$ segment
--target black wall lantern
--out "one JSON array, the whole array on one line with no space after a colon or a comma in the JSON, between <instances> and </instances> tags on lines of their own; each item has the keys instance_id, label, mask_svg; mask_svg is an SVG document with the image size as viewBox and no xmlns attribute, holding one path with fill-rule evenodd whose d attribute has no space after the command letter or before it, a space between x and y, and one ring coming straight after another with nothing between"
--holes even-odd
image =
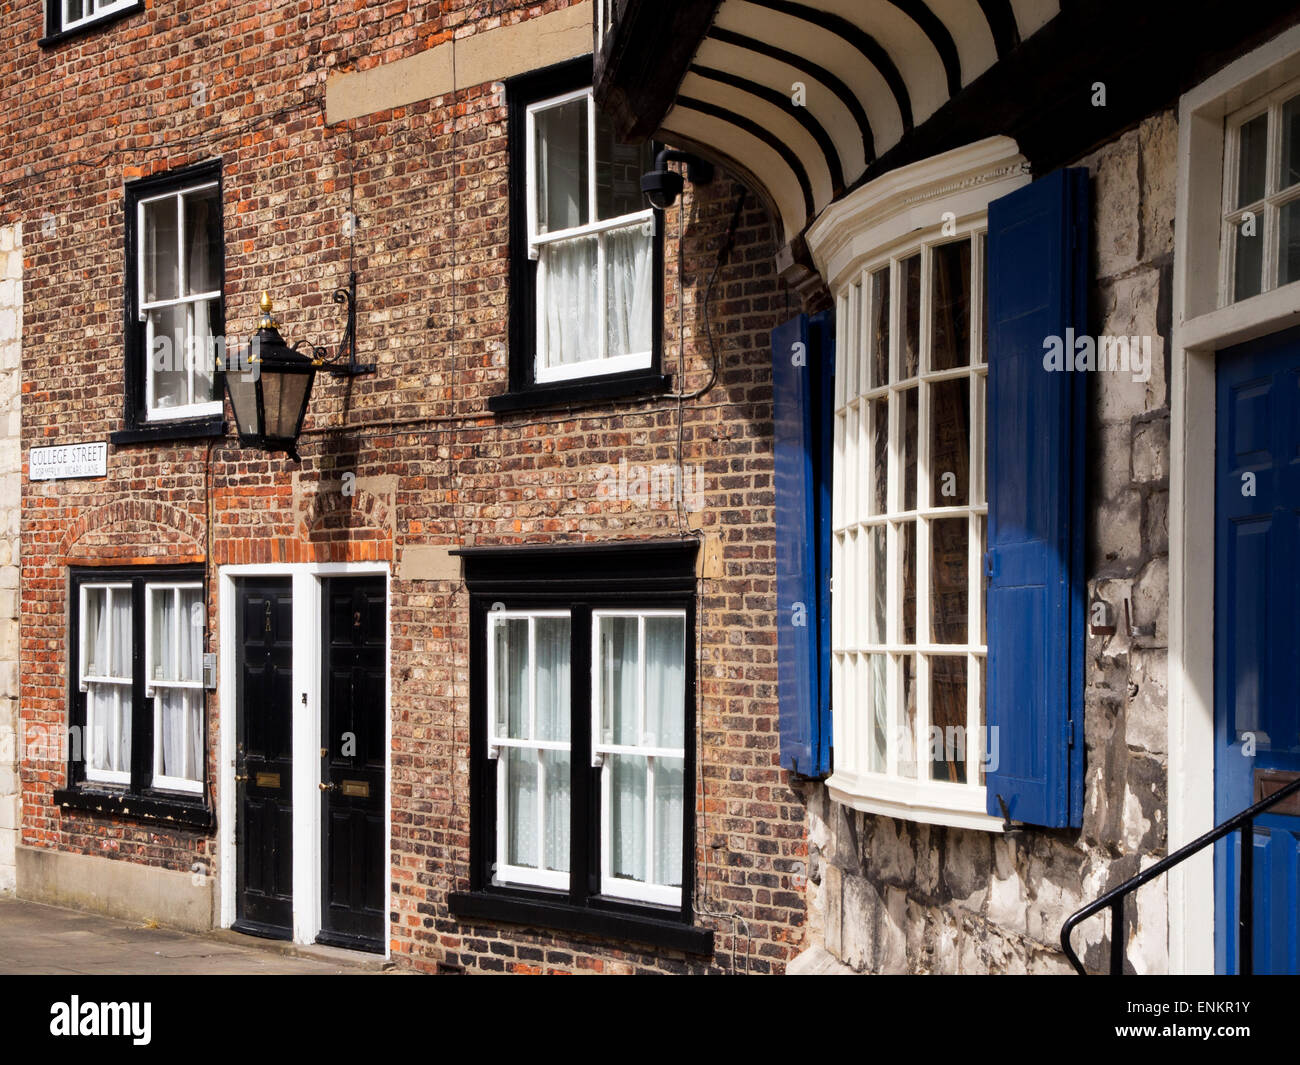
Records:
<instances>
[{"instance_id":1,"label":"black wall lantern","mask_svg":"<svg viewBox=\"0 0 1300 1065\"><path fill-rule=\"evenodd\" d=\"M280 451L299 461L296 445L303 423L316 371L323 366L333 376L348 377L375 372L375 365L356 362L356 274L351 273L348 288L335 291L334 302L347 304L347 329L336 355L330 359L327 349L312 344L310 356L286 344L273 317L270 295L264 291L261 302L262 315L257 332L245 354L233 365L226 361L224 379L235 417L237 431L242 445L272 452Z\"/></svg>"}]
</instances>

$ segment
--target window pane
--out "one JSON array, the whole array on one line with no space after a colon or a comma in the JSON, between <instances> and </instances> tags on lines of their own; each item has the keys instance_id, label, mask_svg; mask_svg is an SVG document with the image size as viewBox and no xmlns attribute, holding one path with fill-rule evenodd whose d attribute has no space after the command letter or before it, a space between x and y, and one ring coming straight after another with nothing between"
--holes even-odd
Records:
<instances>
[{"instance_id":1,"label":"window pane","mask_svg":"<svg viewBox=\"0 0 1300 1065\"><path fill-rule=\"evenodd\" d=\"M145 304L179 297L178 228L178 207L176 198L168 197L143 205L144 231L142 242L144 265L144 281L142 298Z\"/></svg>"},{"instance_id":2,"label":"window pane","mask_svg":"<svg viewBox=\"0 0 1300 1065\"><path fill-rule=\"evenodd\" d=\"M540 617L535 620L535 634L536 674L535 681L537 738L544 740L568 741L570 737L570 699L571 627L569 618Z\"/></svg>"},{"instance_id":3,"label":"window pane","mask_svg":"<svg viewBox=\"0 0 1300 1065\"><path fill-rule=\"evenodd\" d=\"M147 312L150 368L153 390L153 408L163 410L190 403L189 378L187 366L187 326L188 308L183 305L172 305Z\"/></svg>"},{"instance_id":4,"label":"window pane","mask_svg":"<svg viewBox=\"0 0 1300 1065\"><path fill-rule=\"evenodd\" d=\"M985 362L987 357L988 320L988 296L987 241L986 236L981 234L977 239L979 251L980 273L981 283L979 287L978 298L981 307L977 354L977 360L981 363Z\"/></svg>"},{"instance_id":5,"label":"window pane","mask_svg":"<svg viewBox=\"0 0 1300 1065\"><path fill-rule=\"evenodd\" d=\"M201 715L202 697L199 691L191 689L161 688L156 695L159 721L161 728L161 764L155 768L165 776L191 780L202 780L202 726Z\"/></svg>"},{"instance_id":6,"label":"window pane","mask_svg":"<svg viewBox=\"0 0 1300 1065\"><path fill-rule=\"evenodd\" d=\"M901 262L902 276L902 296L901 319L903 334L901 338L899 379L903 380L917 375L919 364L919 335L921 292L921 256L917 254Z\"/></svg>"},{"instance_id":7,"label":"window pane","mask_svg":"<svg viewBox=\"0 0 1300 1065\"><path fill-rule=\"evenodd\" d=\"M1238 171L1238 188L1237 207L1243 207L1262 199L1265 192L1267 130L1267 113L1258 116L1243 124L1240 128Z\"/></svg>"},{"instance_id":8,"label":"window pane","mask_svg":"<svg viewBox=\"0 0 1300 1065\"><path fill-rule=\"evenodd\" d=\"M649 746L684 748L685 620L680 617L648 617L645 622L646 634L646 735L643 740Z\"/></svg>"},{"instance_id":9,"label":"window pane","mask_svg":"<svg viewBox=\"0 0 1300 1065\"><path fill-rule=\"evenodd\" d=\"M889 426L888 421L889 401L887 396L869 402L870 410L874 465L871 475L871 489L869 501L869 514L876 515L885 513L888 503Z\"/></svg>"},{"instance_id":10,"label":"window pane","mask_svg":"<svg viewBox=\"0 0 1300 1065\"><path fill-rule=\"evenodd\" d=\"M917 554L916 521L902 522L899 527L900 541L900 553L902 564L902 610L901 643L913 645L916 641L916 610Z\"/></svg>"},{"instance_id":11,"label":"window pane","mask_svg":"<svg viewBox=\"0 0 1300 1065\"><path fill-rule=\"evenodd\" d=\"M1286 284L1300 279L1300 201L1293 201L1280 208L1280 236L1278 272L1278 285Z\"/></svg>"},{"instance_id":12,"label":"window pane","mask_svg":"<svg viewBox=\"0 0 1300 1065\"><path fill-rule=\"evenodd\" d=\"M83 0L65 0L64 15L65 25L76 21L84 17L86 11L83 7ZM88 4L91 0L84 0Z\"/></svg>"},{"instance_id":13,"label":"window pane","mask_svg":"<svg viewBox=\"0 0 1300 1065\"><path fill-rule=\"evenodd\" d=\"M536 190L537 233L553 232L585 224L590 220L589 197L588 100L584 97L537 112L535 116Z\"/></svg>"},{"instance_id":14,"label":"window pane","mask_svg":"<svg viewBox=\"0 0 1300 1065\"><path fill-rule=\"evenodd\" d=\"M87 693L86 746L89 767L93 769L125 773L130 771L131 745L131 709L132 695L130 685L98 683L91 685Z\"/></svg>"},{"instance_id":15,"label":"window pane","mask_svg":"<svg viewBox=\"0 0 1300 1065\"><path fill-rule=\"evenodd\" d=\"M506 776L505 826L507 849L507 860L510 864L534 869L538 866L537 831L537 792L538 752L507 747L503 752L505 761L504 769Z\"/></svg>"},{"instance_id":16,"label":"window pane","mask_svg":"<svg viewBox=\"0 0 1300 1065\"><path fill-rule=\"evenodd\" d=\"M196 301L190 309L188 347L189 357L187 363L193 380L193 402L206 402L215 398L214 368L219 356L224 355L219 299Z\"/></svg>"},{"instance_id":17,"label":"window pane","mask_svg":"<svg viewBox=\"0 0 1300 1065\"><path fill-rule=\"evenodd\" d=\"M205 614L202 589L184 589L180 591L181 609L181 636L179 650L179 678L184 681L197 682L202 681L202 657Z\"/></svg>"},{"instance_id":18,"label":"window pane","mask_svg":"<svg viewBox=\"0 0 1300 1065\"><path fill-rule=\"evenodd\" d=\"M887 748L887 699L886 676L887 656L880 654L869 656L869 681L868 704L870 717L872 724L872 738L869 763L869 769L873 772L884 772L886 768Z\"/></svg>"},{"instance_id":19,"label":"window pane","mask_svg":"<svg viewBox=\"0 0 1300 1065\"><path fill-rule=\"evenodd\" d=\"M540 254L538 272L538 323L539 367L550 368L600 358L597 290L598 238L593 235L542 247Z\"/></svg>"},{"instance_id":20,"label":"window pane","mask_svg":"<svg viewBox=\"0 0 1300 1065\"><path fill-rule=\"evenodd\" d=\"M637 732L638 634L638 619L634 617L602 617L599 622L599 661L598 666L601 689L600 695L602 712L600 744L638 745L639 740Z\"/></svg>"},{"instance_id":21,"label":"window pane","mask_svg":"<svg viewBox=\"0 0 1300 1065\"><path fill-rule=\"evenodd\" d=\"M933 520L930 524L931 556L931 588L930 605L932 616L932 638L935 643L966 643L968 622L968 519L964 517Z\"/></svg>"},{"instance_id":22,"label":"window pane","mask_svg":"<svg viewBox=\"0 0 1300 1065\"><path fill-rule=\"evenodd\" d=\"M528 739L528 622L526 618L497 620L494 626L495 656L494 703L496 718L495 731L497 736L518 739Z\"/></svg>"},{"instance_id":23,"label":"window pane","mask_svg":"<svg viewBox=\"0 0 1300 1065\"><path fill-rule=\"evenodd\" d=\"M175 596L171 589L161 589L150 595L150 645L153 670L152 680L174 681L178 679L178 656L175 636L176 620Z\"/></svg>"},{"instance_id":24,"label":"window pane","mask_svg":"<svg viewBox=\"0 0 1300 1065\"><path fill-rule=\"evenodd\" d=\"M880 387L888 383L889 373L890 301L890 270L887 266L871 274L871 309L869 323L869 337L871 357L871 388Z\"/></svg>"},{"instance_id":25,"label":"window pane","mask_svg":"<svg viewBox=\"0 0 1300 1065\"><path fill-rule=\"evenodd\" d=\"M107 590L102 588L87 588L85 595L85 616L83 622L82 650L83 677L106 676L109 672L108 650L109 628L107 621Z\"/></svg>"},{"instance_id":26,"label":"window pane","mask_svg":"<svg viewBox=\"0 0 1300 1065\"><path fill-rule=\"evenodd\" d=\"M1279 188L1288 188L1300 180L1300 95L1286 102L1283 106L1281 114L1281 128L1282 143L1280 155L1281 170Z\"/></svg>"},{"instance_id":27,"label":"window pane","mask_svg":"<svg viewBox=\"0 0 1300 1065\"><path fill-rule=\"evenodd\" d=\"M184 195L185 224L185 257L186 295L216 291L221 288L221 206L218 188L213 188Z\"/></svg>"},{"instance_id":28,"label":"window pane","mask_svg":"<svg viewBox=\"0 0 1300 1065\"><path fill-rule=\"evenodd\" d=\"M902 393L901 398L903 409L902 439L903 453L902 510L909 511L917 507L917 451L919 442L918 435L918 393L916 388L911 388Z\"/></svg>"},{"instance_id":29,"label":"window pane","mask_svg":"<svg viewBox=\"0 0 1300 1065\"><path fill-rule=\"evenodd\" d=\"M966 779L965 735L967 695L966 669L968 661L962 656L939 656L930 659L930 689L931 717L930 754L932 762L932 778L937 781L964 783Z\"/></svg>"},{"instance_id":30,"label":"window pane","mask_svg":"<svg viewBox=\"0 0 1300 1065\"><path fill-rule=\"evenodd\" d=\"M129 589L113 589L110 594L109 623L111 630L110 672L112 676L129 680L133 676L132 660L133 638L131 593Z\"/></svg>"},{"instance_id":31,"label":"window pane","mask_svg":"<svg viewBox=\"0 0 1300 1065\"><path fill-rule=\"evenodd\" d=\"M901 683L902 711L899 721L899 745L897 767L898 775L907 778L915 778L917 774L916 757L916 702L917 696L915 655L903 655L901 663Z\"/></svg>"},{"instance_id":32,"label":"window pane","mask_svg":"<svg viewBox=\"0 0 1300 1065\"><path fill-rule=\"evenodd\" d=\"M978 712L977 727L981 738L978 742L972 741L970 745L972 756L978 768L978 783L984 785L986 761L992 762L992 742L986 727L985 690L985 659L976 658L973 681L977 687Z\"/></svg>"},{"instance_id":33,"label":"window pane","mask_svg":"<svg viewBox=\"0 0 1300 1065\"><path fill-rule=\"evenodd\" d=\"M652 279L653 237L644 224L616 231L605 235L606 294L608 303L606 353L608 357L651 352L652 344L652 322L651 307L653 291Z\"/></svg>"},{"instance_id":34,"label":"window pane","mask_svg":"<svg viewBox=\"0 0 1300 1065\"><path fill-rule=\"evenodd\" d=\"M570 840L571 836L570 793L571 758L569 751L542 751L541 756L544 768L545 784L545 802L544 809L545 831L544 847L546 868L553 871L568 872L570 868Z\"/></svg>"},{"instance_id":35,"label":"window pane","mask_svg":"<svg viewBox=\"0 0 1300 1065\"><path fill-rule=\"evenodd\" d=\"M602 110L597 109L597 162L596 169L597 191L597 216L599 220L606 220L641 211L648 206L640 189L640 176L652 169L653 158L649 141L638 145L628 145L619 142L608 118Z\"/></svg>"},{"instance_id":36,"label":"window pane","mask_svg":"<svg viewBox=\"0 0 1300 1065\"><path fill-rule=\"evenodd\" d=\"M615 877L643 882L647 879L646 858L646 757L618 755L612 757L612 778L611 842L610 866Z\"/></svg>"},{"instance_id":37,"label":"window pane","mask_svg":"<svg viewBox=\"0 0 1300 1065\"><path fill-rule=\"evenodd\" d=\"M969 398L970 386L968 377L928 385L930 400L930 434L931 506L965 506L969 499L970 407Z\"/></svg>"},{"instance_id":38,"label":"window pane","mask_svg":"<svg viewBox=\"0 0 1300 1065\"><path fill-rule=\"evenodd\" d=\"M654 882L662 885L682 886L682 843L684 784L684 764L681 759L661 758L654 761Z\"/></svg>"},{"instance_id":39,"label":"window pane","mask_svg":"<svg viewBox=\"0 0 1300 1065\"><path fill-rule=\"evenodd\" d=\"M1234 281L1234 300L1240 300L1259 294L1262 290L1263 239L1262 238L1262 218L1256 221L1255 232L1245 233L1240 223L1234 225L1236 249Z\"/></svg>"},{"instance_id":40,"label":"window pane","mask_svg":"<svg viewBox=\"0 0 1300 1065\"><path fill-rule=\"evenodd\" d=\"M886 642L887 544L887 528L883 526L873 526L866 531L866 544L869 551L869 564L871 568L872 598L868 615L868 643L879 644Z\"/></svg>"},{"instance_id":41,"label":"window pane","mask_svg":"<svg viewBox=\"0 0 1300 1065\"><path fill-rule=\"evenodd\" d=\"M930 370L942 370L968 365L970 348L970 243L965 241L936 247L932 255L932 308L930 345L931 351Z\"/></svg>"}]
</instances>

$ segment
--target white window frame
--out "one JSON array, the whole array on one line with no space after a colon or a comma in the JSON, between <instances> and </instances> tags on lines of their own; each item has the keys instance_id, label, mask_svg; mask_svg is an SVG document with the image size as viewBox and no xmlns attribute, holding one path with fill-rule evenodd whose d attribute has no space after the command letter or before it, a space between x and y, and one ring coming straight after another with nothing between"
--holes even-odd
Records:
<instances>
[{"instance_id":1,"label":"white window frame","mask_svg":"<svg viewBox=\"0 0 1300 1065\"><path fill-rule=\"evenodd\" d=\"M983 813L986 793L979 774L984 745L982 716L987 644L975 639L983 628L982 549L987 519L984 422L987 366L981 318L986 218L980 214L945 234L939 224L920 237L866 262L857 278L842 289L837 300L837 327L843 372L836 375L832 508L832 705L842 710L835 717L836 776L852 774L858 791L885 799ZM967 365L945 370L930 370L933 249L964 242L971 247L970 346ZM933 477L929 465L931 432L930 383L969 380L970 426L967 504L945 507L930 499ZM930 521L967 519L967 642L937 645L930 638ZM966 782L930 780L930 658L964 656L966 663ZM858 387L874 354L868 342L868 311L873 274L888 268L890 285L889 382L864 390ZM858 585L859 556L866 558L866 531L883 526L886 530L886 629L884 642L869 642L864 605L871 603L867 567ZM888 399L887 495L884 514L869 515L859 501L871 498L874 436L862 415L880 398ZM902 380L903 263L920 255L920 294L917 374ZM871 701L857 702L871 687L871 659L885 656L887 718L884 772L871 770L874 729ZM915 643L903 643L902 526L912 524L916 541ZM910 777L899 772L899 747L907 728L903 718L903 657L912 657L916 708ZM916 506L903 510L903 471L910 447L916 450ZM912 390L917 391L917 440L904 440L904 401ZM849 602L845 585L863 591Z\"/></svg>"},{"instance_id":2,"label":"white window frame","mask_svg":"<svg viewBox=\"0 0 1300 1065\"><path fill-rule=\"evenodd\" d=\"M145 659L146 697L154 699L153 722L153 766L152 787L157 789L202 794L206 769L201 763L198 780L162 774L163 752L161 701L156 698L159 687L200 692L199 729L203 730L204 699L200 657L200 678L196 681L162 681L155 679L157 649L154 645L153 618L155 597L162 594L173 595L176 608L174 622L173 645L175 654L179 654L180 627L181 623L180 598L183 591L203 591L202 582L161 582L145 584L145 634L146 648ZM205 744L201 744L201 753L205 762Z\"/></svg>"},{"instance_id":3,"label":"white window frame","mask_svg":"<svg viewBox=\"0 0 1300 1065\"><path fill-rule=\"evenodd\" d=\"M106 668L112 661L115 648L116 636L111 625L113 598L115 594L125 594L130 600L132 593L131 583L105 582L91 583L87 582L80 585L78 640L78 675L80 691L90 696L91 685L112 686L115 693L114 714L119 729L124 728L131 736L132 748L134 752L132 712L122 721L121 696L122 688L132 693L134 676L116 677L108 673L90 673L87 668L90 650L87 634L89 593L103 589L105 593L106 616L109 621ZM83 748L85 777L86 781L129 786L132 779L129 765L125 771L98 769L93 766L94 756L97 750L97 736L96 723L92 710L93 700L87 697L83 729Z\"/></svg>"},{"instance_id":4,"label":"white window frame","mask_svg":"<svg viewBox=\"0 0 1300 1065\"><path fill-rule=\"evenodd\" d=\"M1283 207L1300 199L1300 181L1284 189L1280 187L1282 132L1281 116L1283 104L1300 95L1300 79L1294 79L1241 108L1226 118L1223 158L1222 238L1220 242L1219 307L1225 307L1255 296L1235 297L1236 235L1246 212L1253 212L1256 223L1256 239L1263 241L1261 289L1258 295L1299 283L1299 278L1279 287L1281 241L1280 220ZM1242 126L1261 115L1266 115L1265 187L1263 198L1237 208Z\"/></svg>"},{"instance_id":5,"label":"white window frame","mask_svg":"<svg viewBox=\"0 0 1300 1065\"><path fill-rule=\"evenodd\" d=\"M69 20L67 16L67 7L66 0L58 0L58 32L67 32L93 23L118 11L137 6L141 0L86 0L92 9L91 13L75 19Z\"/></svg>"},{"instance_id":6,"label":"white window frame","mask_svg":"<svg viewBox=\"0 0 1300 1065\"><path fill-rule=\"evenodd\" d=\"M681 620L685 639L687 620L685 609L592 610L591 693L591 740L592 766L601 768L600 791L601 891L603 895L677 907L682 903L681 887L634 881L614 876L612 872L612 766L606 764L606 758L616 755L643 757L647 759L646 802L646 868L648 877L654 867L655 832L654 825L654 776L656 760L662 758L680 759L685 768L685 747L673 748L642 744L630 745L601 742L604 709L602 705L600 623L607 618L638 618L637 735L644 739L646 714L646 619L658 617L671 617ZM693 801L693 792L685 791L683 802ZM683 643L683 662L685 666L687 649ZM688 783L683 771L684 790ZM683 848L691 843L683 838Z\"/></svg>"},{"instance_id":7,"label":"white window frame","mask_svg":"<svg viewBox=\"0 0 1300 1065\"><path fill-rule=\"evenodd\" d=\"M154 332L151 311L182 306L186 308L186 339L184 356L187 360L187 374L190 396L194 391L195 360L208 354L193 351L194 317L198 306L222 299L221 289L186 295L187 268L185 250L185 197L220 187L218 181L205 181L144 198L137 202L135 219L137 252L136 275L139 320L144 327L145 395L146 421L163 422L206 416L221 415L224 401L220 395L208 402L183 404L179 406L162 408L156 406L153 358ZM147 301L145 285L146 207L168 200L173 201L177 212L177 298Z\"/></svg>"},{"instance_id":8,"label":"white window frame","mask_svg":"<svg viewBox=\"0 0 1300 1065\"><path fill-rule=\"evenodd\" d=\"M987 227L988 204L1031 182L1028 165L1012 138L995 136L890 171L828 207L809 228L807 239L812 256L837 302L837 354L837 411L847 411L849 374L867 363L867 321L852 292L888 261L891 268L890 384L865 395L890 395L889 458L890 495L886 515L869 515L869 522L890 521L887 537L886 631L884 644L857 643L857 630L867 635L865 603L845 603L842 533L868 515L845 513L857 497L845 495L846 460L865 472L873 468L844 453L843 430L837 438L832 474L832 696L835 767L826 784L832 800L855 809L912 821L999 832L1003 823L986 812L986 790L977 773L987 745L980 731L972 738L973 703L984 690L987 644L978 641L984 609L981 546L976 530L987 519L983 379L987 369L980 293L985 265L977 243L972 245L971 361L970 366L930 373L930 265L932 248L955 240L981 238ZM971 487L966 508L930 507L928 396L918 394L917 459L917 505L914 511L901 511L902 416L896 392L928 382L974 374L971 392ZM916 656L917 728L917 778L895 777L896 760L890 759L883 773L869 770L869 707L853 708L848 699L864 687L843 667L846 655L856 655L868 671L871 653ZM967 644L930 643L929 585L922 562L928 567L930 548L923 526L929 519L965 515L968 521L968 589L968 619ZM967 656L966 783L928 780L929 674L926 655ZM923 255L918 376L898 382L902 277L893 266L919 251ZM917 644L901 645L901 539L893 521L917 520ZM888 751L897 752L895 729L901 705L901 658L887 661ZM869 482L854 475L854 492L865 491Z\"/></svg>"},{"instance_id":9,"label":"white window frame","mask_svg":"<svg viewBox=\"0 0 1300 1065\"><path fill-rule=\"evenodd\" d=\"M541 112L581 99L587 102L588 197L589 213L594 216L597 210L597 112L592 88L587 87L528 104L526 108L526 204L529 259L539 261L544 246L593 236L597 237L597 290L599 356L572 364L549 367L543 365L544 324L547 295L547 279L543 261L539 262L535 289L536 351L534 355L534 381L539 384L614 374L652 367L653 349L611 357L604 354L607 337L608 301L606 297L605 236L612 232L642 226L653 240L656 225L655 212L651 208L610 219L543 233L537 231L537 191L536 116Z\"/></svg>"},{"instance_id":10,"label":"white window frame","mask_svg":"<svg viewBox=\"0 0 1300 1065\"><path fill-rule=\"evenodd\" d=\"M495 678L496 674L495 629L502 622L512 620L528 620L528 716L530 737L536 735L536 621L540 618L561 618L570 621L572 635L572 618L570 610L493 610L488 613L487 642L487 694L488 734L487 757L497 762L496 802L496 859L494 880L500 883L568 890L572 873L541 869L545 856L545 761L539 756L542 751L569 752L572 774L572 742L534 739L520 740L503 735L498 727ZM500 757L501 751L508 748L539 752L537 812L538 868L513 865L508 860L508 833L505 819L508 808L506 760ZM570 731L572 726L571 707L566 711L570 716Z\"/></svg>"}]
</instances>

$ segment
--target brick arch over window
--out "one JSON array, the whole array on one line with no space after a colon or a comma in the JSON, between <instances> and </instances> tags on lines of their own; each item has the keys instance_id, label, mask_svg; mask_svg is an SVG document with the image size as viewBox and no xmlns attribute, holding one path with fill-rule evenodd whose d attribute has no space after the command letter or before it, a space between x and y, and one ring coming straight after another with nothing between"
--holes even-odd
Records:
<instances>
[{"instance_id":1,"label":"brick arch over window","mask_svg":"<svg viewBox=\"0 0 1300 1065\"><path fill-rule=\"evenodd\" d=\"M358 485L352 495L345 495L339 484L316 492L298 523L298 534L315 561L358 561L389 560L393 559L393 534L390 503L381 495L367 490Z\"/></svg>"},{"instance_id":2,"label":"brick arch over window","mask_svg":"<svg viewBox=\"0 0 1300 1065\"><path fill-rule=\"evenodd\" d=\"M83 513L72 522L62 542L59 553L62 563L68 565L93 565L135 563L200 563L205 559L206 530L200 517L162 502L145 500L120 500Z\"/></svg>"}]
</instances>

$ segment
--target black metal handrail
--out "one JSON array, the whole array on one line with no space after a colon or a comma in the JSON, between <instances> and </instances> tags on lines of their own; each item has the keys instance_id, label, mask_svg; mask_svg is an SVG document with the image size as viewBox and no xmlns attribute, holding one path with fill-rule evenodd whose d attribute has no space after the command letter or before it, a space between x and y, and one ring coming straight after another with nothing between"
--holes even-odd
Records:
<instances>
[{"instance_id":1,"label":"black metal handrail","mask_svg":"<svg viewBox=\"0 0 1300 1065\"><path fill-rule=\"evenodd\" d=\"M1079 974L1087 975L1085 968L1070 944L1071 933L1078 924L1107 908L1111 909L1110 975L1122 975L1125 954L1123 936L1124 899L1139 888L1200 851L1235 831L1242 831L1239 883L1239 974L1250 975L1253 969L1253 841L1254 821L1258 816L1300 790L1300 776L1296 779L1100 897L1071 915L1063 925L1060 938L1065 954Z\"/></svg>"}]
</instances>

